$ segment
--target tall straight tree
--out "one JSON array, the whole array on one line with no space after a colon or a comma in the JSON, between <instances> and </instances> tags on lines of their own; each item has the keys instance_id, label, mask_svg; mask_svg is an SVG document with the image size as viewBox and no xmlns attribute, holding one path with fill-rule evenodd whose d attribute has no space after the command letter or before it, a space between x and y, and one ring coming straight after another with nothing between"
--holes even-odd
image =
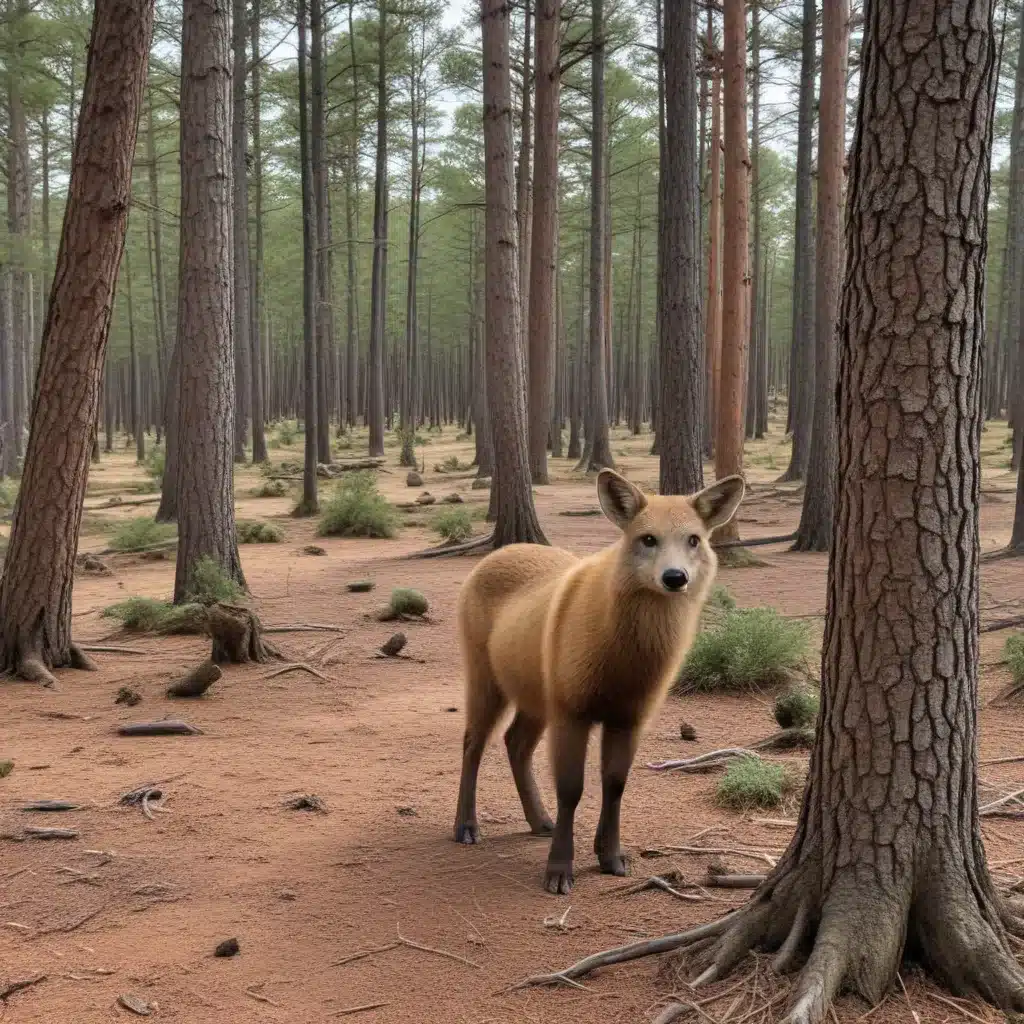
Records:
<instances>
[{"instance_id":1,"label":"tall straight tree","mask_svg":"<svg viewBox=\"0 0 1024 1024\"><path fill-rule=\"evenodd\" d=\"M558 209L558 154L559 130L561 0L536 0L535 71L536 84L532 248L529 263L529 454L532 479L535 484L548 484L547 443L551 430L552 374L557 324L556 300L557 249L559 228Z\"/></svg>"},{"instance_id":2,"label":"tall straight tree","mask_svg":"<svg viewBox=\"0 0 1024 1024\"><path fill-rule=\"evenodd\" d=\"M319 407L317 333L316 329L317 251L316 205L312 172L308 105L307 0L297 0L298 56L298 86L303 242L303 323L305 450L303 478L303 495L297 511L304 515L313 515L319 510L317 469L318 455L318 417Z\"/></svg>"},{"instance_id":3,"label":"tall straight tree","mask_svg":"<svg viewBox=\"0 0 1024 1024\"><path fill-rule=\"evenodd\" d=\"M614 465L610 447L606 339L606 209L608 189L605 162L607 142L605 108L605 67L606 45L604 15L604 0L592 0L591 98L592 106L591 157L591 232L589 327L590 371L586 441L583 462L589 472Z\"/></svg>"},{"instance_id":4,"label":"tall straight tree","mask_svg":"<svg viewBox=\"0 0 1024 1024\"><path fill-rule=\"evenodd\" d=\"M812 164L816 43L816 0L803 0L802 46L798 109L793 296L793 329L790 361L787 429L792 432L791 462L781 480L786 481L802 480L806 474L810 450L814 395L814 307L813 172Z\"/></svg>"},{"instance_id":5,"label":"tall straight tree","mask_svg":"<svg viewBox=\"0 0 1024 1024\"><path fill-rule=\"evenodd\" d=\"M802 512L794 549L804 551L827 551L831 542L835 494L834 468L836 461L835 390L838 315L842 270L843 167L845 152L846 79L849 26L848 0L833 0L823 6L823 22L818 146L815 319L816 323L815 390L812 441Z\"/></svg>"},{"instance_id":6,"label":"tall straight tree","mask_svg":"<svg viewBox=\"0 0 1024 1024\"><path fill-rule=\"evenodd\" d=\"M747 156L745 8L743 0L725 0L724 7L724 217L721 380L719 387L715 444L715 472L718 479L741 472L743 463L744 425L744 392L748 336L746 327L749 302L748 253L748 203ZM735 517L715 534L719 541L735 541L739 535Z\"/></svg>"},{"instance_id":7,"label":"tall straight tree","mask_svg":"<svg viewBox=\"0 0 1024 1024\"><path fill-rule=\"evenodd\" d=\"M229 577L245 586L237 545L233 487L234 353L232 330L233 263L231 183L231 60L229 7L226 0L183 0L180 123L181 196L178 335L180 390L178 425L177 514L179 529L174 595L176 604L189 599L196 562L208 557Z\"/></svg>"},{"instance_id":8,"label":"tall straight tree","mask_svg":"<svg viewBox=\"0 0 1024 1024\"><path fill-rule=\"evenodd\" d=\"M233 321L236 381L236 414L234 426L234 452L236 461L244 461L248 421L251 413L253 384L251 329L250 264L248 222L246 85L247 78L246 51L247 34L246 0L232 0L232 169L234 276L233 285Z\"/></svg>"},{"instance_id":9,"label":"tall straight tree","mask_svg":"<svg viewBox=\"0 0 1024 1024\"><path fill-rule=\"evenodd\" d=\"M24 470L0 587L0 670L45 683L53 683L52 669L66 666L89 668L92 663L72 642L72 591L77 548L116 280L125 240L131 196L133 160L154 21L154 0L96 0L61 239L42 344Z\"/></svg>"},{"instance_id":10,"label":"tall straight tree","mask_svg":"<svg viewBox=\"0 0 1024 1024\"><path fill-rule=\"evenodd\" d=\"M660 416L660 462L659 489L662 494L689 494L703 488L701 438L703 421L701 375L703 371L700 332L698 208L700 203L696 139L697 109L697 5L695 0L680 0L666 5L664 16L665 101L666 116L665 149L661 156L661 278L658 293L663 306L659 314Z\"/></svg>"},{"instance_id":11,"label":"tall straight tree","mask_svg":"<svg viewBox=\"0 0 1024 1024\"><path fill-rule=\"evenodd\" d=\"M367 382L368 394L369 455L381 457L384 453L384 382L383 351L386 320L386 277L388 246L388 93L387 82L388 68L387 53L388 31L386 0L379 0L378 24L377 83L377 137L373 228L374 235L371 288L371 311Z\"/></svg>"},{"instance_id":12,"label":"tall straight tree","mask_svg":"<svg viewBox=\"0 0 1024 1024\"><path fill-rule=\"evenodd\" d=\"M719 400L720 367L722 339L721 324L721 291L720 287L722 232L721 193L721 74L720 54L715 52L712 14L710 8L707 15L707 53L711 66L711 101L712 107L709 170L709 185L710 193L708 239L707 287L704 322L705 382L705 425L707 433L706 452L713 451L716 419Z\"/></svg>"},{"instance_id":13,"label":"tall straight tree","mask_svg":"<svg viewBox=\"0 0 1024 1024\"><path fill-rule=\"evenodd\" d=\"M252 164L254 183L255 252L252 260L251 289L251 322L250 326L252 381L252 401L251 410L253 441L253 463L264 463L267 459L267 446L265 434L265 425L263 327L263 193L263 168L261 127L261 65L260 44L261 10L260 0L253 0L250 24L252 59L252 129L253 143Z\"/></svg>"},{"instance_id":14,"label":"tall straight tree","mask_svg":"<svg viewBox=\"0 0 1024 1024\"><path fill-rule=\"evenodd\" d=\"M485 314L488 408L494 441L495 468L493 481L495 517L493 539L495 548L512 543L546 543L534 508L527 448L526 377L518 283L517 225L515 203L509 27L509 7L506 0L481 0L483 47L483 116L485 159Z\"/></svg>"}]
</instances>

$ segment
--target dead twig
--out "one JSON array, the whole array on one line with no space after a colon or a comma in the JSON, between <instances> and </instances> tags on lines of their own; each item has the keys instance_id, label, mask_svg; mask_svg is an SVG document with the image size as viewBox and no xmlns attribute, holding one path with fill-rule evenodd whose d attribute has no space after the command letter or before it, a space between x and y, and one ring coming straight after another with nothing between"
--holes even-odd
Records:
<instances>
[{"instance_id":1,"label":"dead twig","mask_svg":"<svg viewBox=\"0 0 1024 1024\"><path fill-rule=\"evenodd\" d=\"M1024 614L1012 617L996 620L980 626L979 631L981 633L993 632L1013 628L1024 625Z\"/></svg>"},{"instance_id":2,"label":"dead twig","mask_svg":"<svg viewBox=\"0 0 1024 1024\"><path fill-rule=\"evenodd\" d=\"M0 837L9 841L20 842L28 840L48 841L55 840L77 840L81 834L75 829L25 827L18 832L5 834Z\"/></svg>"},{"instance_id":3,"label":"dead twig","mask_svg":"<svg viewBox=\"0 0 1024 1024\"><path fill-rule=\"evenodd\" d=\"M46 981L49 977L44 974L38 974L26 979L14 981L7 984L4 988L0 989L0 1002L4 1002L12 995L18 992Z\"/></svg>"},{"instance_id":4,"label":"dead twig","mask_svg":"<svg viewBox=\"0 0 1024 1024\"><path fill-rule=\"evenodd\" d=\"M986 816L1005 814L1009 814L1024 813L1024 810L1018 812L1004 811L1003 808L1008 804L1012 802L1021 802L1020 799L1024 794L1024 788L1021 788L1005 795L979 808L979 815Z\"/></svg>"},{"instance_id":5,"label":"dead twig","mask_svg":"<svg viewBox=\"0 0 1024 1024\"><path fill-rule=\"evenodd\" d=\"M356 952L348 955L340 960L329 964L330 967L336 967L341 966L364 959L371 956L398 948L400 944L399 942L393 942L386 945Z\"/></svg>"},{"instance_id":6,"label":"dead twig","mask_svg":"<svg viewBox=\"0 0 1024 1024\"><path fill-rule=\"evenodd\" d=\"M345 1008L332 1012L330 1016L337 1017L352 1015L377 1009L390 1005L386 1002L374 1002Z\"/></svg>"},{"instance_id":7,"label":"dead twig","mask_svg":"<svg viewBox=\"0 0 1024 1024\"><path fill-rule=\"evenodd\" d=\"M80 644L79 648L84 651L91 653L125 654L132 655L154 655L156 652L150 649L144 649L120 646L102 645L90 645Z\"/></svg>"},{"instance_id":8,"label":"dead twig","mask_svg":"<svg viewBox=\"0 0 1024 1024\"><path fill-rule=\"evenodd\" d=\"M42 812L44 813L73 811L79 809L79 805L68 801L56 800L42 800L38 801L33 801L21 807L22 812Z\"/></svg>"},{"instance_id":9,"label":"dead twig","mask_svg":"<svg viewBox=\"0 0 1024 1024\"><path fill-rule=\"evenodd\" d=\"M398 929L397 934L399 944L410 948L429 953L453 960L459 962L476 969L481 969L481 965L458 954L421 944L405 938Z\"/></svg>"},{"instance_id":10,"label":"dead twig","mask_svg":"<svg viewBox=\"0 0 1024 1024\"><path fill-rule=\"evenodd\" d=\"M307 663L291 663L274 670L263 676L263 680L267 680L288 673L296 671L304 671L325 682L330 682L329 678Z\"/></svg>"},{"instance_id":11,"label":"dead twig","mask_svg":"<svg viewBox=\"0 0 1024 1024\"><path fill-rule=\"evenodd\" d=\"M700 772L707 771L720 767L732 759L739 757L759 757L754 751L746 748L725 748L704 753L691 758L679 759L672 759L660 762L647 763L646 768L656 771Z\"/></svg>"},{"instance_id":12,"label":"dead twig","mask_svg":"<svg viewBox=\"0 0 1024 1024\"><path fill-rule=\"evenodd\" d=\"M986 760L979 762L979 766L984 767L1013 763L1024 762L1024 755L1009 756Z\"/></svg>"},{"instance_id":13,"label":"dead twig","mask_svg":"<svg viewBox=\"0 0 1024 1024\"><path fill-rule=\"evenodd\" d=\"M632 895L651 890L663 891L682 901L697 902L703 901L703 897L697 895L681 892L678 887L692 885L677 871L671 871L661 875L655 875L641 882L629 885L616 891L617 895L623 896Z\"/></svg>"},{"instance_id":14,"label":"dead twig","mask_svg":"<svg viewBox=\"0 0 1024 1024\"><path fill-rule=\"evenodd\" d=\"M317 632L321 631L336 632L345 632L345 627L327 624L303 623L291 624L273 626L264 626L262 631L268 634L298 632Z\"/></svg>"},{"instance_id":15,"label":"dead twig","mask_svg":"<svg viewBox=\"0 0 1024 1024\"><path fill-rule=\"evenodd\" d=\"M271 1005L279 1008L281 1004L267 996L257 992L252 988L245 989L245 994L259 1002Z\"/></svg>"},{"instance_id":16,"label":"dead twig","mask_svg":"<svg viewBox=\"0 0 1024 1024\"><path fill-rule=\"evenodd\" d=\"M52 934L64 934L72 932L76 930L100 915L107 907L102 906L90 912L83 916L68 924L56 926L39 931L36 936L42 936Z\"/></svg>"},{"instance_id":17,"label":"dead twig","mask_svg":"<svg viewBox=\"0 0 1024 1024\"><path fill-rule=\"evenodd\" d=\"M707 848L696 846L685 846L670 846L664 847L666 851L701 855L724 856L730 855L753 860L763 861L774 868L776 860L766 852L723 847L715 848Z\"/></svg>"}]
</instances>

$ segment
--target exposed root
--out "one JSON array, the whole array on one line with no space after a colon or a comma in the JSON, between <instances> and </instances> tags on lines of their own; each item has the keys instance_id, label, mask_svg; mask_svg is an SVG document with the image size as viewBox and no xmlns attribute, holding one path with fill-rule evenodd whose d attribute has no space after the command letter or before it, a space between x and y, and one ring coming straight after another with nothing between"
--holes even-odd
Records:
<instances>
[{"instance_id":1,"label":"exposed root","mask_svg":"<svg viewBox=\"0 0 1024 1024\"><path fill-rule=\"evenodd\" d=\"M211 660L218 664L266 663L282 656L273 644L263 638L263 628L257 616L249 609L242 606L220 602L209 609L207 627L213 640Z\"/></svg>"},{"instance_id":2,"label":"exposed root","mask_svg":"<svg viewBox=\"0 0 1024 1024\"><path fill-rule=\"evenodd\" d=\"M728 541L712 545L713 550L717 551L745 547L763 546L776 544L787 543L795 540L797 536L796 532L791 534L753 538L745 540Z\"/></svg>"},{"instance_id":3,"label":"exposed root","mask_svg":"<svg viewBox=\"0 0 1024 1024\"><path fill-rule=\"evenodd\" d=\"M798 909L790 930L787 936L772 962L772 970L777 974L782 975L792 970L802 942L806 933L809 915L808 901L804 898Z\"/></svg>"},{"instance_id":4,"label":"exposed root","mask_svg":"<svg viewBox=\"0 0 1024 1024\"><path fill-rule=\"evenodd\" d=\"M73 644L70 647L70 667L74 669L85 671L98 671L98 666L79 645Z\"/></svg>"},{"instance_id":5,"label":"exposed root","mask_svg":"<svg viewBox=\"0 0 1024 1024\"><path fill-rule=\"evenodd\" d=\"M15 672L16 676L26 681L39 683L45 687L52 688L57 687L57 679L47 668L40 657L34 656L25 656L20 659Z\"/></svg>"},{"instance_id":6,"label":"exposed root","mask_svg":"<svg viewBox=\"0 0 1024 1024\"><path fill-rule=\"evenodd\" d=\"M722 766L730 760L737 757L758 757L754 751L744 748L725 748L704 753L691 758L677 759L648 763L645 767L657 771L699 772L709 771Z\"/></svg>"},{"instance_id":7,"label":"exposed root","mask_svg":"<svg viewBox=\"0 0 1024 1024\"><path fill-rule=\"evenodd\" d=\"M494 534L489 534L460 545L453 546L444 544L409 554L404 558L411 559L427 559L459 555L481 551L493 547L494 541Z\"/></svg>"},{"instance_id":8,"label":"exposed root","mask_svg":"<svg viewBox=\"0 0 1024 1024\"><path fill-rule=\"evenodd\" d=\"M329 678L308 664L304 663L291 663L274 670L264 676L264 680L269 679L288 673L296 671L304 671L325 682L330 682Z\"/></svg>"}]
</instances>

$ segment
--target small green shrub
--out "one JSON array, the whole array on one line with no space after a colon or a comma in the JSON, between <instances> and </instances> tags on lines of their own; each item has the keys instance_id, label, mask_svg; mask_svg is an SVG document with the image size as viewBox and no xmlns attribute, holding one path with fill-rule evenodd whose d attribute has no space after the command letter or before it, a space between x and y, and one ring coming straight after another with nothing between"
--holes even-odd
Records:
<instances>
[{"instance_id":1,"label":"small green shrub","mask_svg":"<svg viewBox=\"0 0 1024 1024\"><path fill-rule=\"evenodd\" d=\"M710 624L698 635L680 675L676 688L685 690L748 689L776 685L787 681L804 660L809 642L809 630L806 622L786 618L770 608L728 610L717 622Z\"/></svg>"},{"instance_id":2,"label":"small green shrub","mask_svg":"<svg viewBox=\"0 0 1024 1024\"><path fill-rule=\"evenodd\" d=\"M0 760L0 778L3 778L9 775L14 769L14 761L9 759Z\"/></svg>"},{"instance_id":3,"label":"small green shrub","mask_svg":"<svg viewBox=\"0 0 1024 1024\"><path fill-rule=\"evenodd\" d=\"M456 455L451 455L440 462L435 464L434 469L436 473L467 472L473 467L468 463L462 463Z\"/></svg>"},{"instance_id":4,"label":"small green shrub","mask_svg":"<svg viewBox=\"0 0 1024 1024\"><path fill-rule=\"evenodd\" d=\"M428 612L429 604L424 595L418 591L410 588L395 588L392 592L389 604L389 610L396 616L423 616Z\"/></svg>"},{"instance_id":5,"label":"small green shrub","mask_svg":"<svg viewBox=\"0 0 1024 1024\"><path fill-rule=\"evenodd\" d=\"M271 523L244 520L236 523L236 529L239 543L243 544L260 543L280 543L284 538L284 531L278 526Z\"/></svg>"},{"instance_id":6,"label":"small green shrub","mask_svg":"<svg viewBox=\"0 0 1024 1024\"><path fill-rule=\"evenodd\" d=\"M281 480L270 480L268 479L259 486L251 491L253 496L259 498L270 498L283 497L287 495L288 489L286 483Z\"/></svg>"},{"instance_id":7,"label":"small green shrub","mask_svg":"<svg viewBox=\"0 0 1024 1024\"><path fill-rule=\"evenodd\" d=\"M291 447L295 442L299 432L298 424L294 421L286 420L279 423L276 428L276 438L281 446Z\"/></svg>"},{"instance_id":8,"label":"small green shrub","mask_svg":"<svg viewBox=\"0 0 1024 1024\"><path fill-rule=\"evenodd\" d=\"M1004 658L1010 669L1014 682L1024 684L1024 633L1018 633L1010 636L1006 641L1004 649Z\"/></svg>"},{"instance_id":9,"label":"small green shrub","mask_svg":"<svg viewBox=\"0 0 1024 1024\"><path fill-rule=\"evenodd\" d=\"M331 496L324 506L318 528L318 535L325 536L365 537L372 538L390 538L395 535L398 524L397 512L378 491L375 478L371 472L348 473L339 483Z\"/></svg>"},{"instance_id":10,"label":"small green shrub","mask_svg":"<svg viewBox=\"0 0 1024 1024\"><path fill-rule=\"evenodd\" d=\"M441 511L434 519L433 526L437 533L446 540L455 543L467 540L472 534L472 518L469 511L459 506Z\"/></svg>"},{"instance_id":11,"label":"small green shrub","mask_svg":"<svg viewBox=\"0 0 1024 1024\"><path fill-rule=\"evenodd\" d=\"M806 687L794 687L777 696L774 703L773 712L776 721L782 729L797 727L804 728L815 726L817 720L820 703L820 697L818 693Z\"/></svg>"},{"instance_id":12,"label":"small green shrub","mask_svg":"<svg viewBox=\"0 0 1024 1024\"><path fill-rule=\"evenodd\" d=\"M118 620L124 629L133 632L148 632L172 635L202 634L205 630L206 618L205 608L198 604L173 605L168 602L142 597L133 597L102 610L102 617Z\"/></svg>"},{"instance_id":13,"label":"small green shrub","mask_svg":"<svg viewBox=\"0 0 1024 1024\"><path fill-rule=\"evenodd\" d=\"M154 480L162 483L165 470L166 453L163 446L152 445L149 449L144 464L147 474Z\"/></svg>"},{"instance_id":14,"label":"small green shrub","mask_svg":"<svg viewBox=\"0 0 1024 1024\"><path fill-rule=\"evenodd\" d=\"M223 568L209 556L203 556L194 564L190 577L187 595L192 602L205 606L209 606L221 602L236 602L245 595L241 585L228 575Z\"/></svg>"},{"instance_id":15,"label":"small green shrub","mask_svg":"<svg viewBox=\"0 0 1024 1024\"><path fill-rule=\"evenodd\" d=\"M719 585L715 585L712 589L707 601L707 605L713 608L726 611L730 611L736 609L736 601L726 587Z\"/></svg>"},{"instance_id":16,"label":"small green shrub","mask_svg":"<svg viewBox=\"0 0 1024 1024\"><path fill-rule=\"evenodd\" d=\"M795 786L795 779L784 767L768 763L757 757L745 756L734 759L728 766L716 789L716 800L720 806L733 810L770 809L778 807Z\"/></svg>"},{"instance_id":17,"label":"small green shrub","mask_svg":"<svg viewBox=\"0 0 1024 1024\"><path fill-rule=\"evenodd\" d=\"M15 504L18 492L18 483L12 480L0 480L0 510L5 511L12 510Z\"/></svg>"},{"instance_id":18,"label":"small green shrub","mask_svg":"<svg viewBox=\"0 0 1024 1024\"><path fill-rule=\"evenodd\" d=\"M176 528L173 524L159 523L147 517L136 517L125 522L116 528L110 539L110 547L117 552L128 552L137 551L164 542L173 540L176 534Z\"/></svg>"}]
</instances>

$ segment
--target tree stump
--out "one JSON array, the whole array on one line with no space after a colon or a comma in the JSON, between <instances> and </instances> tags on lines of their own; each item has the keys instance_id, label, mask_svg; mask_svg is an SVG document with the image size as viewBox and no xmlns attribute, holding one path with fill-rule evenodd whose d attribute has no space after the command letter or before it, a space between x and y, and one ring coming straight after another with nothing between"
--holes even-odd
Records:
<instances>
[{"instance_id":1,"label":"tree stump","mask_svg":"<svg viewBox=\"0 0 1024 1024\"><path fill-rule=\"evenodd\" d=\"M206 660L167 689L166 696L174 698L193 698L202 696L212 684L221 678L221 669L211 660Z\"/></svg>"},{"instance_id":2,"label":"tree stump","mask_svg":"<svg viewBox=\"0 0 1024 1024\"><path fill-rule=\"evenodd\" d=\"M217 664L233 663L242 664L251 662L264 663L280 658L281 654L273 644L263 638L261 624L258 618L250 609L237 605L218 603L209 609L207 627L212 638L211 660Z\"/></svg>"}]
</instances>

